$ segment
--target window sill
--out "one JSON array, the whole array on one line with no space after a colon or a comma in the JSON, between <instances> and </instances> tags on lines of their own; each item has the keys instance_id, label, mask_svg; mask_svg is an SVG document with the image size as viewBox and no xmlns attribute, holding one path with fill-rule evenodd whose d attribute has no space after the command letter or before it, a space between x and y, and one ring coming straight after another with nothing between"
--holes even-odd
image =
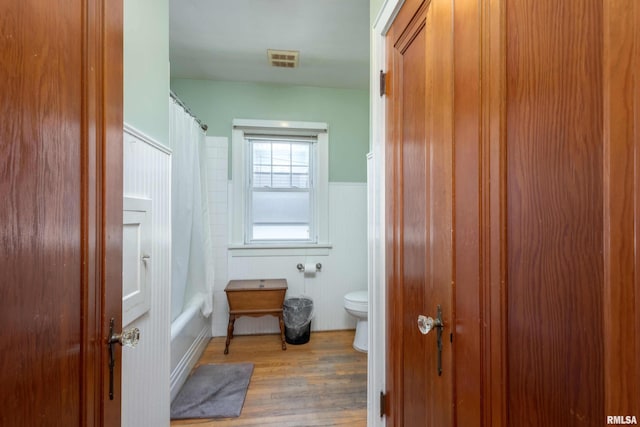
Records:
<instances>
[{"instance_id":1,"label":"window sill","mask_svg":"<svg viewBox=\"0 0 640 427\"><path fill-rule=\"evenodd\" d=\"M316 256L328 256L330 251L333 247L332 243L310 244L301 244L290 243L286 244L265 244L243 245L229 245L228 248L232 257L270 256L297 256L301 255Z\"/></svg>"}]
</instances>

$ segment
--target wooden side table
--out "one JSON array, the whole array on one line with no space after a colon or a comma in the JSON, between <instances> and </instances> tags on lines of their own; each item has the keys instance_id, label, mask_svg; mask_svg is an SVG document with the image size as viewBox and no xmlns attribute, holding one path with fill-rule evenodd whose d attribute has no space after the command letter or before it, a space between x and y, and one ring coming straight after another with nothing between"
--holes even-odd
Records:
<instances>
[{"instance_id":1,"label":"wooden side table","mask_svg":"<svg viewBox=\"0 0 640 427\"><path fill-rule=\"evenodd\" d=\"M272 315L278 317L279 321L280 331L282 346L282 350L286 350L285 333L283 315L283 304L286 291L288 287L285 279L267 279L263 280L230 280L225 289L229 307L229 320L224 354L228 354L228 348L233 335L235 321L238 317L245 316L258 317L266 315Z\"/></svg>"}]
</instances>

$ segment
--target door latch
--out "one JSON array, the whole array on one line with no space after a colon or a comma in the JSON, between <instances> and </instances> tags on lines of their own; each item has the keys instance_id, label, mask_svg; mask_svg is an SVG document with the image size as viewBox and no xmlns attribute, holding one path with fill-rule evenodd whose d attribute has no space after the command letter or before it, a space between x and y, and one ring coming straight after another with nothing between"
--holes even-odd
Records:
<instances>
[{"instance_id":1,"label":"door latch","mask_svg":"<svg viewBox=\"0 0 640 427\"><path fill-rule=\"evenodd\" d=\"M115 362L114 345L117 343L123 346L134 347L138 344L140 337L140 331L137 327L126 329L120 334L116 334L114 331L115 318L110 318L110 324L109 337L107 343L109 346L109 399L114 400L114 374Z\"/></svg>"},{"instance_id":2,"label":"door latch","mask_svg":"<svg viewBox=\"0 0 640 427\"><path fill-rule=\"evenodd\" d=\"M439 377L442 373L442 329L444 328L444 324L442 318L442 312L441 307L439 304L437 307L437 314L436 319L422 315L418 315L418 327L421 333L424 335L428 334L433 328L437 329L437 369Z\"/></svg>"}]
</instances>

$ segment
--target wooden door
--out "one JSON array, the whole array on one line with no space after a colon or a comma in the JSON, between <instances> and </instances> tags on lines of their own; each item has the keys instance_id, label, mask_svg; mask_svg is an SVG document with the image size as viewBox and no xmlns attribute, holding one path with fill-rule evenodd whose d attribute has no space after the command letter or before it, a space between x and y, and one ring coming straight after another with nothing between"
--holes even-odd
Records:
<instances>
[{"instance_id":1,"label":"wooden door","mask_svg":"<svg viewBox=\"0 0 640 427\"><path fill-rule=\"evenodd\" d=\"M640 65L640 3L630 0L556 2L552 0L458 0L454 6L453 59L453 178L453 221L442 230L453 230L454 312L447 320L455 325L453 345L444 344L445 363L453 363L453 385L446 401L433 406L433 397L415 398L416 391L440 386L427 368L417 366L430 351L428 343L413 344L411 311L421 309L427 295L413 278L434 276L429 253L438 243L431 218L409 217L404 212L430 211L434 186L426 186L427 194L407 202L416 182L431 179L435 149L406 151L422 138L406 132L407 118L424 108L426 117L432 116L431 91L452 87L448 82L425 90L424 106L407 93L402 79L424 72L427 82L436 82L436 69L450 63L448 50L429 65L428 47L424 63L412 61L404 46L422 43L419 32L410 30L415 14L404 9L425 7L414 2L406 3L389 32L390 74L387 195L389 367L390 419L392 426L441 417L438 425L481 426L598 426L638 416L640 409L640 227ZM426 28L437 28L436 11L443 2L433 1L427 8ZM438 108L449 110L451 99L438 93ZM428 255L423 267L407 263L422 257ZM414 246L426 239L426 248ZM418 237L406 243L407 236Z\"/></svg>"},{"instance_id":2,"label":"wooden door","mask_svg":"<svg viewBox=\"0 0 640 427\"><path fill-rule=\"evenodd\" d=\"M389 366L387 382L390 401L390 425L444 427L452 425L453 373L451 337L454 320L452 303L453 289L452 152L453 148L452 119L452 2L448 0L406 1L387 36L388 73L387 150L387 201L388 341ZM444 325L441 337L441 353L439 357L436 329L423 336L418 327L418 315L436 317L437 307L441 306Z\"/></svg>"},{"instance_id":3,"label":"wooden door","mask_svg":"<svg viewBox=\"0 0 640 427\"><path fill-rule=\"evenodd\" d=\"M97 0L70 0L62 2L44 0L0 1L0 192L2 199L0 210L0 326L0 425L31 426L51 425L68 426L120 425L120 401L108 399L107 338L109 318L114 317L119 328L121 305L122 100L122 3ZM117 352L115 387L119 397L119 356Z\"/></svg>"}]
</instances>

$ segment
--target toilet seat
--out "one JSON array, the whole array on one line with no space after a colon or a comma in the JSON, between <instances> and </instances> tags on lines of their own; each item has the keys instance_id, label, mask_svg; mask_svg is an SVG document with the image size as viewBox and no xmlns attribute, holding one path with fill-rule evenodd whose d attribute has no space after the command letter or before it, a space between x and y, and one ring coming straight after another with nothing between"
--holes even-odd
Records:
<instances>
[{"instance_id":1,"label":"toilet seat","mask_svg":"<svg viewBox=\"0 0 640 427\"><path fill-rule=\"evenodd\" d=\"M344 304L345 308L361 312L368 312L368 291L356 291L348 293L344 296Z\"/></svg>"},{"instance_id":2,"label":"toilet seat","mask_svg":"<svg viewBox=\"0 0 640 427\"><path fill-rule=\"evenodd\" d=\"M353 344L353 348L358 351L364 352L368 352L368 291L364 290L347 293L344 297L344 305L345 309L348 313L356 318L356 330Z\"/></svg>"}]
</instances>

